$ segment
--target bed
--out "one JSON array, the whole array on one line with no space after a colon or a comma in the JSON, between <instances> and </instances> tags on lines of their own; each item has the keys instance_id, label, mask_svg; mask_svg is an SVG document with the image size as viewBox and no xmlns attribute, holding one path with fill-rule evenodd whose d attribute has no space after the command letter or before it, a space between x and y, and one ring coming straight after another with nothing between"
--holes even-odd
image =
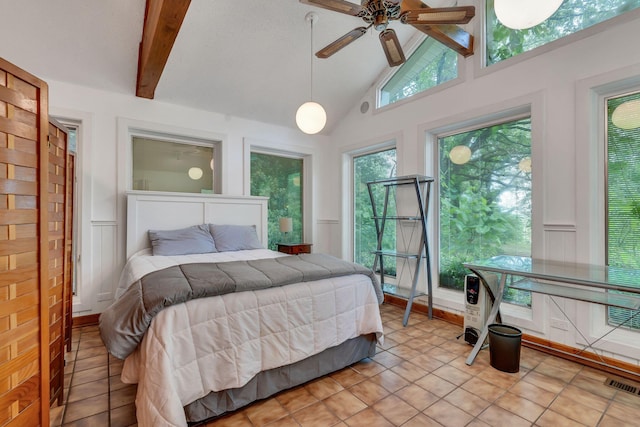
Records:
<instances>
[{"instance_id":1,"label":"bed","mask_svg":"<svg viewBox=\"0 0 640 427\"><path fill-rule=\"evenodd\" d=\"M321 254L287 255L262 248L267 232L267 200L263 198L130 192L127 196L127 262L118 285L116 302L100 317L101 334L110 353L124 360L122 382L137 383L136 407L139 426L185 426L213 418L279 392L343 368L375 354L376 345L382 342L383 332L379 310L382 294L374 275L359 266ZM165 235L173 230L196 228L203 233L207 226L218 251L173 255L156 255L156 240L150 249L149 229ZM240 292L223 291L219 294L204 293L201 298L183 297L182 280L188 280L189 295L199 293L198 282L216 276L230 276ZM162 287L171 288L179 297L158 297L153 305L146 302ZM135 307L133 322L119 311L118 305ZM136 322L145 322L150 312L154 312L143 329ZM252 236L238 238L238 229ZM318 275L321 270L330 270L328 277ZM265 287L257 286L264 278L269 284Z\"/></svg>"}]
</instances>

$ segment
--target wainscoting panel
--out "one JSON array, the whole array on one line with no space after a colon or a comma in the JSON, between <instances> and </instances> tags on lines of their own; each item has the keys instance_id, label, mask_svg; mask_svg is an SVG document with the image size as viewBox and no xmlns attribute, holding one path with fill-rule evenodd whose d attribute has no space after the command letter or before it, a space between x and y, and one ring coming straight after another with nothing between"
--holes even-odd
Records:
<instances>
[{"instance_id":1,"label":"wainscoting panel","mask_svg":"<svg viewBox=\"0 0 640 427\"><path fill-rule=\"evenodd\" d=\"M312 251L318 253L326 253L337 257L341 257L341 236L340 221L336 220L317 220L317 240L312 248ZM349 258L346 253L344 258Z\"/></svg>"},{"instance_id":2,"label":"wainscoting panel","mask_svg":"<svg viewBox=\"0 0 640 427\"><path fill-rule=\"evenodd\" d=\"M114 221L93 221L91 225L92 242L91 261L90 271L92 272L91 282L90 286L96 296L95 301L109 301L113 299L115 289L117 285L118 277L120 270L117 258L117 223Z\"/></svg>"}]
</instances>

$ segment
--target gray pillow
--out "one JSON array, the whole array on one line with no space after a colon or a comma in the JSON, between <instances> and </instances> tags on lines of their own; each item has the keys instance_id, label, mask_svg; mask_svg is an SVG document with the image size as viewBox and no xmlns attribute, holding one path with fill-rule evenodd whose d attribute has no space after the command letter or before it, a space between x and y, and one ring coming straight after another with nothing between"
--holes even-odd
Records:
<instances>
[{"instance_id":1,"label":"gray pillow","mask_svg":"<svg viewBox=\"0 0 640 427\"><path fill-rule=\"evenodd\" d=\"M223 225L209 224L210 231L215 243L216 247L219 252L244 250L253 249L262 249L263 247L258 238L255 225L246 226L244 225Z\"/></svg>"},{"instance_id":2,"label":"gray pillow","mask_svg":"<svg viewBox=\"0 0 640 427\"><path fill-rule=\"evenodd\" d=\"M209 227L205 224L201 224L181 229L173 230L149 230L148 233L152 248L153 255L161 255L165 256L172 255L180 255L206 253L217 252L212 235L209 231Z\"/></svg>"}]
</instances>

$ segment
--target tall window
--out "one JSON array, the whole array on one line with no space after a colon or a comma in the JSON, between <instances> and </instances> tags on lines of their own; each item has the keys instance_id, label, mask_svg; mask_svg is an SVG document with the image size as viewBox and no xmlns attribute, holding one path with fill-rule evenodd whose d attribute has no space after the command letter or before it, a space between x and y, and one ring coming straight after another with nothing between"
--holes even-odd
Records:
<instances>
[{"instance_id":1,"label":"tall window","mask_svg":"<svg viewBox=\"0 0 640 427\"><path fill-rule=\"evenodd\" d=\"M252 152L250 161L251 179L251 195L269 197L268 208L268 248L275 250L278 243L303 242L303 159L256 152ZM291 218L292 232L281 231L280 224L280 218Z\"/></svg>"},{"instance_id":2,"label":"tall window","mask_svg":"<svg viewBox=\"0 0 640 427\"><path fill-rule=\"evenodd\" d=\"M354 230L354 262L373 268L374 256L371 252L377 249L377 237L370 199L366 182L396 176L396 148L357 156L353 158ZM395 249L395 222L391 221L387 226L386 240L383 247ZM389 275L395 275L395 262L392 258L385 261L385 269ZM382 197L377 197L376 200L382 200Z\"/></svg>"},{"instance_id":3,"label":"tall window","mask_svg":"<svg viewBox=\"0 0 640 427\"><path fill-rule=\"evenodd\" d=\"M388 82L379 91L378 107L382 107L412 96L457 77L458 73L457 61L458 57L457 53L431 38L427 37L411 55L404 64L400 66Z\"/></svg>"},{"instance_id":4,"label":"tall window","mask_svg":"<svg viewBox=\"0 0 640 427\"><path fill-rule=\"evenodd\" d=\"M221 193L219 141L197 141L168 136L164 137L157 136L135 135L132 139L132 189L139 190L196 193Z\"/></svg>"},{"instance_id":5,"label":"tall window","mask_svg":"<svg viewBox=\"0 0 640 427\"><path fill-rule=\"evenodd\" d=\"M640 7L640 0L565 0L555 14L544 22L534 27L523 30L513 30L504 26L497 20L494 10L494 0L486 0L486 26L487 66L531 50L619 15L636 8Z\"/></svg>"},{"instance_id":6,"label":"tall window","mask_svg":"<svg viewBox=\"0 0 640 427\"><path fill-rule=\"evenodd\" d=\"M640 91L629 95L607 99L607 203L606 212L607 264L611 266L640 269ZM632 312L624 309L608 307L608 322L613 325L619 325L629 318ZM640 329L640 318L636 317L631 321L622 325L625 327ZM625 120L623 116L625 109L632 112L630 118Z\"/></svg>"},{"instance_id":7,"label":"tall window","mask_svg":"<svg viewBox=\"0 0 640 427\"><path fill-rule=\"evenodd\" d=\"M440 222L439 282L441 287L458 290L463 290L464 277L468 272L461 263L503 254L529 256L531 251L531 123L528 118L439 138L439 153L440 177L439 184L440 210L439 214ZM530 293L508 289L505 300L530 307Z\"/></svg>"}]
</instances>

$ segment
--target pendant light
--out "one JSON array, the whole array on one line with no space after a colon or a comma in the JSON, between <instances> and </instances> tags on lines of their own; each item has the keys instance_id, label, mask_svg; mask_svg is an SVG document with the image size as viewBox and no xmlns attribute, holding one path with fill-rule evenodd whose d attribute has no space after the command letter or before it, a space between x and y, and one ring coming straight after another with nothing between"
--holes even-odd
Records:
<instances>
[{"instance_id":1,"label":"pendant light","mask_svg":"<svg viewBox=\"0 0 640 427\"><path fill-rule=\"evenodd\" d=\"M470 160L472 153L469 147L462 145L457 145L452 148L449 154L449 157L452 163L459 165L465 164Z\"/></svg>"},{"instance_id":2,"label":"pendant light","mask_svg":"<svg viewBox=\"0 0 640 427\"><path fill-rule=\"evenodd\" d=\"M543 22L555 13L563 2L563 0L494 0L494 10L499 21L506 27L518 30L530 28L538 25Z\"/></svg>"},{"instance_id":3,"label":"pendant light","mask_svg":"<svg viewBox=\"0 0 640 427\"><path fill-rule=\"evenodd\" d=\"M310 95L310 101L303 103L298 109L296 115L296 122L301 131L307 134L315 134L319 132L324 128L327 119L325 110L320 104L313 101L313 24L317 19L317 15L311 11L305 16L305 20L310 22L311 34L310 74L311 78L310 84L311 88Z\"/></svg>"}]
</instances>

